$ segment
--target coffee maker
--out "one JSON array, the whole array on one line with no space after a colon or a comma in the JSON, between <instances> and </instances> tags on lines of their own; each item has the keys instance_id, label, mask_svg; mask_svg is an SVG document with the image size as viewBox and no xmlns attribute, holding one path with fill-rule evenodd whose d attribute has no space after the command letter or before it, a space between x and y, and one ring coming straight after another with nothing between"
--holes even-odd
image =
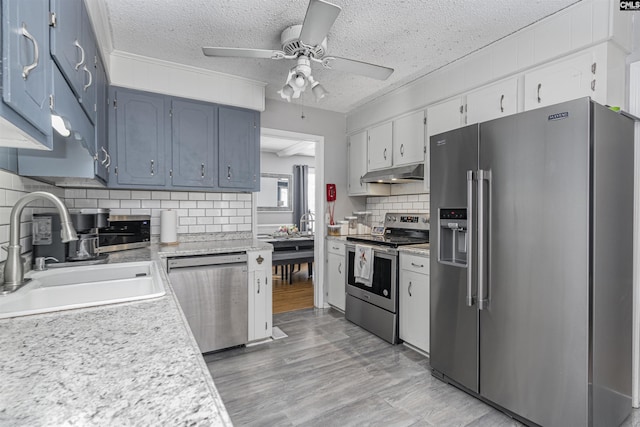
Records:
<instances>
[{"instance_id":1,"label":"coffee maker","mask_svg":"<svg viewBox=\"0 0 640 427\"><path fill-rule=\"evenodd\" d=\"M72 222L78 236L78 240L66 243L62 242L60 235L61 226L60 217L57 212L33 214L33 259L40 257L50 257L61 263L70 262L95 260L99 257L98 248L98 228L106 227L109 214L109 209L70 209L69 211Z\"/></svg>"}]
</instances>

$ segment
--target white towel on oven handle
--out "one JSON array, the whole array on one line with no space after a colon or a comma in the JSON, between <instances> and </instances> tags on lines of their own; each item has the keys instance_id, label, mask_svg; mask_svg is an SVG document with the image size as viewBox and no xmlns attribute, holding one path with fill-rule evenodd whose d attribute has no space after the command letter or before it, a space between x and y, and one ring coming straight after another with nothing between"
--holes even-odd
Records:
<instances>
[{"instance_id":1,"label":"white towel on oven handle","mask_svg":"<svg viewBox=\"0 0 640 427\"><path fill-rule=\"evenodd\" d=\"M374 260L373 253L373 247L361 245L355 245L354 272L354 277L356 281L365 285L365 286L372 287L373 273L373 264Z\"/></svg>"}]
</instances>

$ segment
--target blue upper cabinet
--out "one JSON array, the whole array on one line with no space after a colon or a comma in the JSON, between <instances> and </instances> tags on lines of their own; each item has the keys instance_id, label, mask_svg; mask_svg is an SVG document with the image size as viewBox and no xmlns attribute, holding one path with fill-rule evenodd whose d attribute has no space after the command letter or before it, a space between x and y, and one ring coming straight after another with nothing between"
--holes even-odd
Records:
<instances>
[{"instance_id":1,"label":"blue upper cabinet","mask_svg":"<svg viewBox=\"0 0 640 427\"><path fill-rule=\"evenodd\" d=\"M95 123L97 114L96 101L96 75L97 47L92 27L84 2L80 0L51 0L50 36L51 40L51 56L61 71L92 123Z\"/></svg>"},{"instance_id":2,"label":"blue upper cabinet","mask_svg":"<svg viewBox=\"0 0 640 427\"><path fill-rule=\"evenodd\" d=\"M102 61L98 55L96 65L95 81L96 91L96 103L97 107L96 111L95 132L95 155L95 175L102 180L106 182L108 180L108 176L111 164L111 157L108 151L108 113L109 109L108 100L108 81Z\"/></svg>"},{"instance_id":3,"label":"blue upper cabinet","mask_svg":"<svg viewBox=\"0 0 640 427\"><path fill-rule=\"evenodd\" d=\"M84 81L84 74L82 67L87 61L87 53L85 48L82 44L82 11L84 7L81 0L51 0L51 25L50 29L51 45L51 55L71 87L76 96L80 98Z\"/></svg>"},{"instance_id":4,"label":"blue upper cabinet","mask_svg":"<svg viewBox=\"0 0 640 427\"><path fill-rule=\"evenodd\" d=\"M0 108L0 115L16 127L2 128L2 134L15 133L16 146L52 149L51 129L51 116L49 108L49 97L52 92L52 81L49 51L48 21L49 17L48 2L41 0L2 0L2 104ZM25 139L25 133L29 138ZM12 139L15 135L9 135Z\"/></svg>"},{"instance_id":5,"label":"blue upper cabinet","mask_svg":"<svg viewBox=\"0 0 640 427\"><path fill-rule=\"evenodd\" d=\"M259 136L260 132L259 113L255 111L232 107L219 106L219 137L218 186L223 189L237 189L259 191L260 176L259 145Z\"/></svg>"},{"instance_id":6,"label":"blue upper cabinet","mask_svg":"<svg viewBox=\"0 0 640 427\"><path fill-rule=\"evenodd\" d=\"M216 159L217 151L217 105L199 102L175 99L171 101L172 151L171 173L173 186L214 188L217 165Z\"/></svg>"},{"instance_id":7,"label":"blue upper cabinet","mask_svg":"<svg viewBox=\"0 0 640 427\"><path fill-rule=\"evenodd\" d=\"M81 18L81 46L83 47L85 55L85 62L80 66L81 82L82 87L79 96L80 102L91 121L95 124L97 117L97 81L96 68L98 55L96 41L85 4L82 1Z\"/></svg>"},{"instance_id":8,"label":"blue upper cabinet","mask_svg":"<svg viewBox=\"0 0 640 427\"><path fill-rule=\"evenodd\" d=\"M169 115L170 101L168 97L162 95L124 89L113 89L114 106L110 117L113 122L110 126L111 141L115 141L115 153L116 157L113 161L114 172L110 174L109 186L122 187L134 188L140 186L145 187L149 186L162 187L166 185L168 174L167 162L171 155L169 142L170 134L170 124Z\"/></svg>"}]
</instances>

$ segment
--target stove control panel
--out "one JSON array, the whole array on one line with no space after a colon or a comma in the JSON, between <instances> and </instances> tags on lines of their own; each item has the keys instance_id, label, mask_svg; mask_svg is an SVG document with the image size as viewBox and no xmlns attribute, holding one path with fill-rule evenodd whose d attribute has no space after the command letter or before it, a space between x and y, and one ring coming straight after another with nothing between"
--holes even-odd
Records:
<instances>
[{"instance_id":1,"label":"stove control panel","mask_svg":"<svg viewBox=\"0 0 640 427\"><path fill-rule=\"evenodd\" d=\"M429 230L429 215L422 213L387 213L385 216L385 228L397 228L421 230Z\"/></svg>"}]
</instances>

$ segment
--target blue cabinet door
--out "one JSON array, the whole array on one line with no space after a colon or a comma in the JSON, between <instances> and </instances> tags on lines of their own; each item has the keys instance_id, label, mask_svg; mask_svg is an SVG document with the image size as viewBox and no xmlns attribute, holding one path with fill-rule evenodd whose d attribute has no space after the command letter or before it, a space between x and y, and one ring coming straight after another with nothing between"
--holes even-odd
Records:
<instances>
[{"instance_id":1,"label":"blue cabinet door","mask_svg":"<svg viewBox=\"0 0 640 427\"><path fill-rule=\"evenodd\" d=\"M167 161L170 155L169 147L170 121L168 116L170 101L167 96L137 91L122 89L116 89L115 94L115 127L116 149L116 169L117 185L165 186L167 179Z\"/></svg>"},{"instance_id":2,"label":"blue cabinet door","mask_svg":"<svg viewBox=\"0 0 640 427\"><path fill-rule=\"evenodd\" d=\"M97 114L96 98L97 96L97 78L96 73L97 51L96 41L86 7L82 1L81 20L81 44L85 52L85 62L80 68L82 86L82 90L79 95L79 99L81 104L92 122L95 123Z\"/></svg>"},{"instance_id":3,"label":"blue cabinet door","mask_svg":"<svg viewBox=\"0 0 640 427\"><path fill-rule=\"evenodd\" d=\"M2 5L2 91L3 101L28 122L45 135L51 135L51 116L49 108L49 96L52 92L52 82L49 52L48 21L48 2L41 0L3 0ZM49 137L48 148L51 142Z\"/></svg>"},{"instance_id":4,"label":"blue cabinet door","mask_svg":"<svg viewBox=\"0 0 640 427\"><path fill-rule=\"evenodd\" d=\"M106 182L108 177L111 160L108 150L108 83L105 70L101 59L98 55L97 59L95 76L96 78L95 84L96 88L96 119L95 123L96 139L96 143L95 150L96 154L95 169L95 175Z\"/></svg>"},{"instance_id":5,"label":"blue cabinet door","mask_svg":"<svg viewBox=\"0 0 640 427\"><path fill-rule=\"evenodd\" d=\"M217 145L217 107L213 104L173 99L171 109L172 135L172 185L179 186L210 188L214 187L217 167L216 157Z\"/></svg>"},{"instance_id":6,"label":"blue cabinet door","mask_svg":"<svg viewBox=\"0 0 640 427\"><path fill-rule=\"evenodd\" d=\"M51 55L67 80L70 84L71 88L77 97L81 96L83 84L84 74L82 67L87 61L87 53L84 46L82 46L81 33L82 11L83 7L82 0L51 0L51 11L54 17L54 23L50 26L51 46Z\"/></svg>"},{"instance_id":7,"label":"blue cabinet door","mask_svg":"<svg viewBox=\"0 0 640 427\"><path fill-rule=\"evenodd\" d=\"M260 167L259 156L259 112L239 108L219 106L219 136L218 140L219 154L218 186L222 188L252 190L256 192L259 188Z\"/></svg>"}]
</instances>

